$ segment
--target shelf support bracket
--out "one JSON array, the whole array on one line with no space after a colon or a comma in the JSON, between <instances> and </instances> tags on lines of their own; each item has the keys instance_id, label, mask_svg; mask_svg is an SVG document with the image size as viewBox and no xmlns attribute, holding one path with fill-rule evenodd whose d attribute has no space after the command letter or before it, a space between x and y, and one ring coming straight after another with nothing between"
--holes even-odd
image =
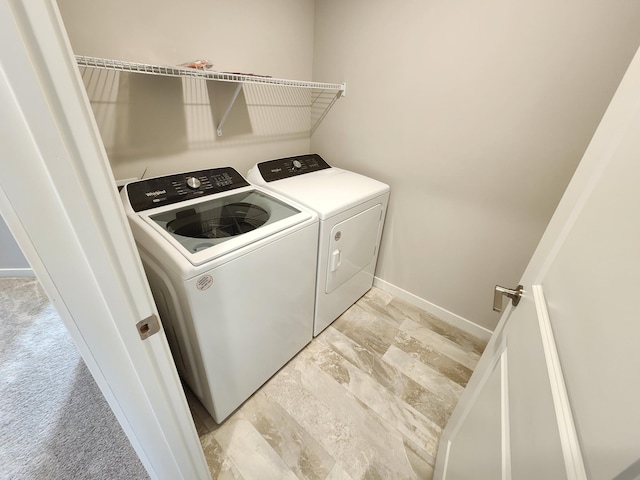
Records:
<instances>
[{"instance_id":1,"label":"shelf support bracket","mask_svg":"<svg viewBox=\"0 0 640 480\"><path fill-rule=\"evenodd\" d=\"M217 127L217 135L222 137L223 127L232 108L242 88L243 84L241 81L237 85L235 90L231 98L230 102L222 116L219 123Z\"/></svg>"}]
</instances>

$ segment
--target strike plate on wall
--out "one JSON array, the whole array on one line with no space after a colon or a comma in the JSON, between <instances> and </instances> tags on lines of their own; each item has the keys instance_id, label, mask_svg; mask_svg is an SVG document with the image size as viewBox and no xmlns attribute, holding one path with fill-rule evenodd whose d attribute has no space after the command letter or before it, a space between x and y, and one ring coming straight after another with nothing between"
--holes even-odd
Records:
<instances>
[{"instance_id":1,"label":"strike plate on wall","mask_svg":"<svg viewBox=\"0 0 640 480\"><path fill-rule=\"evenodd\" d=\"M160 330L160 325L158 319L153 313L152 315L137 323L136 326L141 339L144 340L148 338L156 333Z\"/></svg>"}]
</instances>

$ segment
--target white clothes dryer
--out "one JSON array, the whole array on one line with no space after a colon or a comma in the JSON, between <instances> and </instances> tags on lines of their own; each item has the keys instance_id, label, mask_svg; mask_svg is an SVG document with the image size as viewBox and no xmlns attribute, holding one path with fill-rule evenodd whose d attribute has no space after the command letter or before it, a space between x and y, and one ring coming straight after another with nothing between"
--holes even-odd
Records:
<instances>
[{"instance_id":1,"label":"white clothes dryer","mask_svg":"<svg viewBox=\"0 0 640 480\"><path fill-rule=\"evenodd\" d=\"M216 168L142 180L127 184L121 193L125 208L177 367L183 378L217 422L221 422L312 339L315 275L319 222L315 213L280 196L249 184L234 168Z\"/></svg>"},{"instance_id":2,"label":"white clothes dryer","mask_svg":"<svg viewBox=\"0 0 640 480\"><path fill-rule=\"evenodd\" d=\"M319 243L314 318L314 337L322 331L372 287L390 190L388 185L357 173L332 167L317 154L309 154L257 163L248 173L247 179L254 184L267 188L315 211L320 219Z\"/></svg>"}]
</instances>

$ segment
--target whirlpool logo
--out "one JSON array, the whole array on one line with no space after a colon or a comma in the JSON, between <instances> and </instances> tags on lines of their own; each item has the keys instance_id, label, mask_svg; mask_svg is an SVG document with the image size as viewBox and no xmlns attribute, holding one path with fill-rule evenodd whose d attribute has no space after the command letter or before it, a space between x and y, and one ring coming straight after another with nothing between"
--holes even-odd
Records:
<instances>
[{"instance_id":1,"label":"whirlpool logo","mask_svg":"<svg viewBox=\"0 0 640 480\"><path fill-rule=\"evenodd\" d=\"M148 197L156 197L167 193L166 190L155 190L157 191L147 192L144 194Z\"/></svg>"}]
</instances>

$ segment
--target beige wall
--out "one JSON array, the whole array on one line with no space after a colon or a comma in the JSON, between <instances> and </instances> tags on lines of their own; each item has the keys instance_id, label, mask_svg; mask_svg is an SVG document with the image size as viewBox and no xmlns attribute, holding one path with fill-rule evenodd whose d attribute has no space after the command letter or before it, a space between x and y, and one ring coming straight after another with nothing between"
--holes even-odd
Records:
<instances>
[{"instance_id":1,"label":"beige wall","mask_svg":"<svg viewBox=\"0 0 640 480\"><path fill-rule=\"evenodd\" d=\"M391 184L391 199L377 274L383 280L491 330L499 318L491 309L493 285L515 286L640 40L640 2L587 0L525 2L506 0L469 1L411 0L400 2L389 0L317 0L315 18L314 78L347 82L347 96L339 101L313 136L311 147L333 164L375 177Z\"/></svg>"},{"instance_id":2,"label":"beige wall","mask_svg":"<svg viewBox=\"0 0 640 480\"><path fill-rule=\"evenodd\" d=\"M0 215L0 276L13 275L16 269L28 269L30 267L3 218Z\"/></svg>"},{"instance_id":3,"label":"beige wall","mask_svg":"<svg viewBox=\"0 0 640 480\"><path fill-rule=\"evenodd\" d=\"M112 0L104 2L84 2L76 0L57 0L75 54L159 65L175 65L197 59L205 59L213 63L216 70L259 74L311 81L312 70L314 0L272 0L268 2L253 0L192 0L181 2L162 0ZM243 174L258 161L309 152L309 138L299 135L263 135L259 137L226 134L217 138L211 127L211 119L192 111L185 112L182 95L201 98L191 92L202 85L181 84L180 80L146 76L133 82L126 76L104 75L93 79L94 87L90 93L96 115L107 149L116 179L139 177L144 171L146 177L199 168L232 165Z\"/></svg>"},{"instance_id":4,"label":"beige wall","mask_svg":"<svg viewBox=\"0 0 640 480\"><path fill-rule=\"evenodd\" d=\"M309 80L311 76L314 2L310 0L271 0L267 2L252 0L190 0L182 2L163 0L113 0L106 2L85 2L78 0L58 0L58 4L75 53L85 55L164 65L173 65L199 58L210 60L218 71L235 71Z\"/></svg>"}]
</instances>

